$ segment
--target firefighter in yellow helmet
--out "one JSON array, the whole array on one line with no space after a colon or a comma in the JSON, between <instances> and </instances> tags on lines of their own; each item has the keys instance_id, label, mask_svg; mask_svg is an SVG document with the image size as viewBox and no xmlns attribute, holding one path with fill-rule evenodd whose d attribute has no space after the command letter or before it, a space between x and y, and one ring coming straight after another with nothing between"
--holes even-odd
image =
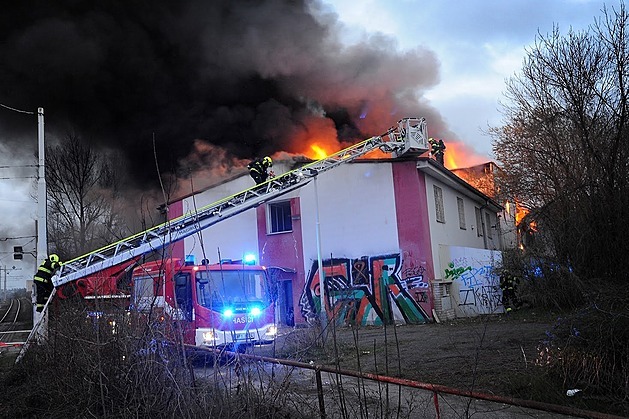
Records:
<instances>
[{"instance_id":1,"label":"firefighter in yellow helmet","mask_svg":"<svg viewBox=\"0 0 629 419\"><path fill-rule=\"evenodd\" d=\"M436 161L443 165L444 163L444 154L446 147L442 139L429 138L428 141L431 147L430 151L432 156L435 157Z\"/></svg>"},{"instance_id":2,"label":"firefighter in yellow helmet","mask_svg":"<svg viewBox=\"0 0 629 419\"><path fill-rule=\"evenodd\" d=\"M62 266L58 255L54 254L51 254L41 263L34 277L34 281L36 288L36 311L41 312L54 287L52 282L52 278L56 270Z\"/></svg>"},{"instance_id":3,"label":"firefighter in yellow helmet","mask_svg":"<svg viewBox=\"0 0 629 419\"><path fill-rule=\"evenodd\" d=\"M262 159L257 159L248 164L249 172L254 181L258 184L264 183L268 179L269 175L268 170L273 164L272 159L267 156Z\"/></svg>"}]
</instances>

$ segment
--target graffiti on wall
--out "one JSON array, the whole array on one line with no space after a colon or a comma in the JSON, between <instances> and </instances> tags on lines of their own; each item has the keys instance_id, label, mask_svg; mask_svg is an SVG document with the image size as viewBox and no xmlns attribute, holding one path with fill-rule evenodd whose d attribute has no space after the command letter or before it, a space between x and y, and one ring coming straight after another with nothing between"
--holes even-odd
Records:
<instances>
[{"instance_id":1,"label":"graffiti on wall","mask_svg":"<svg viewBox=\"0 0 629 419\"><path fill-rule=\"evenodd\" d=\"M401 323L425 323L429 318L423 305L429 306L429 284L424 275L426 269L422 266L402 269L401 257L398 253L384 256L363 257L355 259L343 258L335 258L324 260L322 264L325 275L324 301L326 313L333 316L337 324L374 325ZM314 261L306 282L299 304L302 315L310 323L315 322L320 313L322 304L318 261Z\"/></svg>"},{"instance_id":2,"label":"graffiti on wall","mask_svg":"<svg viewBox=\"0 0 629 419\"><path fill-rule=\"evenodd\" d=\"M468 307L478 314L495 312L501 306L502 292L499 285L499 280L492 265L487 263L479 263L479 261L471 261L465 257L452 260L450 265L457 267L467 266L468 268L456 280L458 287L458 304L459 308Z\"/></svg>"}]
</instances>

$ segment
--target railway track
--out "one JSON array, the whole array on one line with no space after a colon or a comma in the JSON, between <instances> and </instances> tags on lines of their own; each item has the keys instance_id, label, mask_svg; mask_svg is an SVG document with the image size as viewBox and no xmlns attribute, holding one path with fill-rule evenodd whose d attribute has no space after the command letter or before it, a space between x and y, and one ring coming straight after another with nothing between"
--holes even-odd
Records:
<instances>
[{"instance_id":1,"label":"railway track","mask_svg":"<svg viewBox=\"0 0 629 419\"><path fill-rule=\"evenodd\" d=\"M0 351L4 351L8 348L19 348L27 338L32 326L32 304L27 298L13 298L0 305Z\"/></svg>"}]
</instances>

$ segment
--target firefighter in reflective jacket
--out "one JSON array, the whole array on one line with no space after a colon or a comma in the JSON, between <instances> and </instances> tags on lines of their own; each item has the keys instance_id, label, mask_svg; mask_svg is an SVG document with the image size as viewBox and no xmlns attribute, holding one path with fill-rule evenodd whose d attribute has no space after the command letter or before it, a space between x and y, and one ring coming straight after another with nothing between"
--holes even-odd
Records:
<instances>
[{"instance_id":1,"label":"firefighter in reflective jacket","mask_svg":"<svg viewBox=\"0 0 629 419\"><path fill-rule=\"evenodd\" d=\"M36 311L41 312L51 293L54 288L52 281L52 277L57 269L59 269L61 265L58 255L52 254L42 262L37 271L34 277L34 281L36 286Z\"/></svg>"},{"instance_id":2,"label":"firefighter in reflective jacket","mask_svg":"<svg viewBox=\"0 0 629 419\"><path fill-rule=\"evenodd\" d=\"M519 308L520 304L518 298L516 294L516 288L518 284L519 280L511 274L505 273L500 277L500 284L502 291L503 295L502 300L505 311L507 313Z\"/></svg>"},{"instance_id":3,"label":"firefighter in reflective jacket","mask_svg":"<svg viewBox=\"0 0 629 419\"><path fill-rule=\"evenodd\" d=\"M429 138L428 141L431 147L431 153L440 164L444 164L444 154L446 147L442 139L437 140L433 138Z\"/></svg>"},{"instance_id":4,"label":"firefighter in reflective jacket","mask_svg":"<svg viewBox=\"0 0 629 419\"><path fill-rule=\"evenodd\" d=\"M248 168L251 176L257 185L263 183L268 179L269 175L268 170L273 164L271 158L267 156L262 159L257 159L248 164Z\"/></svg>"}]
</instances>

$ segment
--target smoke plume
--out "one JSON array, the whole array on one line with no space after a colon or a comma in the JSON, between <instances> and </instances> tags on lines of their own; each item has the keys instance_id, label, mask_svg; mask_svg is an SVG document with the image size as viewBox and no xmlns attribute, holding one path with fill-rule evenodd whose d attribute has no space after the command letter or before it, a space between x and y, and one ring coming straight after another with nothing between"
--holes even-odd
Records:
<instances>
[{"instance_id":1,"label":"smoke plume","mask_svg":"<svg viewBox=\"0 0 629 419\"><path fill-rule=\"evenodd\" d=\"M438 63L433 53L423 48L401 52L390 38L377 34L351 46L343 45L339 38L339 21L320 1L256 0L82 2L74 0L37 1L6 3L0 15L0 56L3 62L0 72L0 102L21 109L46 108L46 136L61 136L66 130L76 130L96 145L123 152L132 177L140 184L154 185L156 173L153 142L161 170L173 172L191 170L180 165L193 160L196 169L211 161L214 154L207 150L223 149L235 162L280 152L301 153L312 138L323 135L328 143L354 141L383 132L401 118L409 116L427 117L430 136L452 136L437 113L420 95L438 82ZM5 142L18 142L34 132L35 117L28 119L10 112L0 112L0 137Z\"/></svg>"}]
</instances>

